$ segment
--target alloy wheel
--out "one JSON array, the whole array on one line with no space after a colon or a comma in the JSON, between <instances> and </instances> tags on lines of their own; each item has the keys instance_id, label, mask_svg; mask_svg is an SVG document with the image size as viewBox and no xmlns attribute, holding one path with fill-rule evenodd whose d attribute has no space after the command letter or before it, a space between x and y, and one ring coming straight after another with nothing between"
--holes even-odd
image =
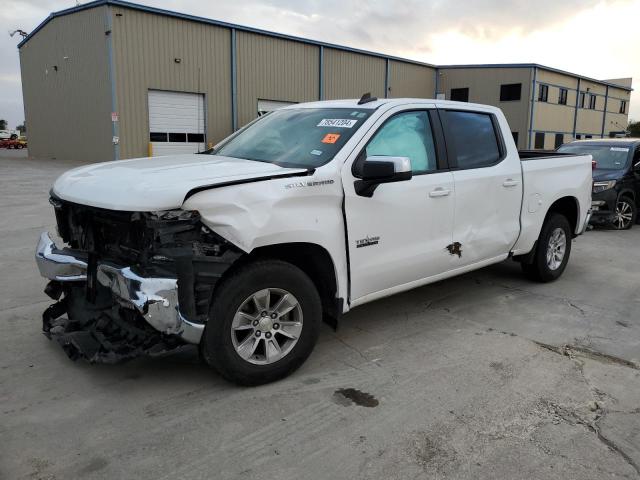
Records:
<instances>
[{"instance_id":1,"label":"alloy wheel","mask_svg":"<svg viewBox=\"0 0 640 480\"><path fill-rule=\"evenodd\" d=\"M247 362L259 365L267 365L275 363L290 353L300 337L303 326L303 318L302 309L296 297L286 290L275 288L266 288L251 295L241 304L234 316L231 327L232 342L237 354Z\"/></svg>"},{"instance_id":2,"label":"alloy wheel","mask_svg":"<svg viewBox=\"0 0 640 480\"><path fill-rule=\"evenodd\" d=\"M556 270L561 266L566 252L567 240L566 234L562 228L557 228L550 234L546 256L547 265L550 270Z\"/></svg>"}]
</instances>

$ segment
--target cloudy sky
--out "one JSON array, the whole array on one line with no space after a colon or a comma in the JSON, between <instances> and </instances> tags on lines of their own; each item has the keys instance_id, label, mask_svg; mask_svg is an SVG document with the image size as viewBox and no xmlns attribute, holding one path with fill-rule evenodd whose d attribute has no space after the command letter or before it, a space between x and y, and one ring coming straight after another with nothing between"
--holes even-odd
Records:
<instances>
[{"instance_id":1,"label":"cloudy sky","mask_svg":"<svg viewBox=\"0 0 640 480\"><path fill-rule=\"evenodd\" d=\"M509 1L493 0L238 0L231 1L172 0L139 0L148 5L358 48L377 51L436 64L475 63L539 63L601 79L633 76L640 87L640 0L513 0ZM17 46L18 36L10 38L7 32L19 28L30 31L52 12L76 5L75 0L3 0L0 12L0 118L6 118L12 128L24 120ZM640 93L633 92L630 117L640 121Z\"/></svg>"}]
</instances>

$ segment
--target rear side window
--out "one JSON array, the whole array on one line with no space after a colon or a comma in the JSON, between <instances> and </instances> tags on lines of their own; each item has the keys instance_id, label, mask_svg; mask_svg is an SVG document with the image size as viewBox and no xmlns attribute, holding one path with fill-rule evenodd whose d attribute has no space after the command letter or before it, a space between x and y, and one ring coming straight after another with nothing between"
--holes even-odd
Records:
<instances>
[{"instance_id":1,"label":"rear side window","mask_svg":"<svg viewBox=\"0 0 640 480\"><path fill-rule=\"evenodd\" d=\"M463 169L479 168L490 166L498 162L502 155L492 115L483 113L462 111L445 111L443 116L445 121L445 129L447 137L447 145L451 147L458 168Z\"/></svg>"},{"instance_id":2,"label":"rear side window","mask_svg":"<svg viewBox=\"0 0 640 480\"><path fill-rule=\"evenodd\" d=\"M379 129L366 147L366 156L393 156L408 157L411 162L413 174L427 173L437 169L436 152L429 117L426 111L413 111L398 114L392 117Z\"/></svg>"}]
</instances>

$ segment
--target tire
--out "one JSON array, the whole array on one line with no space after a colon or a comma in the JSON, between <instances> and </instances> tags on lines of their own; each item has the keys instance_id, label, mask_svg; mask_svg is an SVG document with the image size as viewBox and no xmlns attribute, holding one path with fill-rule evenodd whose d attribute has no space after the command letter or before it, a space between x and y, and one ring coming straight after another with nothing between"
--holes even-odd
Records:
<instances>
[{"instance_id":1,"label":"tire","mask_svg":"<svg viewBox=\"0 0 640 480\"><path fill-rule=\"evenodd\" d=\"M277 260L259 260L242 267L232 274L217 288L213 298L208 322L203 335L201 351L205 361L229 381L240 385L251 386L272 382L285 377L301 366L311 353L317 341L322 315L321 300L313 282L303 271L291 264ZM280 317L276 310L284 314Z\"/></svg>"},{"instance_id":2,"label":"tire","mask_svg":"<svg viewBox=\"0 0 640 480\"><path fill-rule=\"evenodd\" d=\"M627 230L632 228L637 219L637 208L633 199L627 196L621 196L616 203L616 207L615 216L611 224L614 229L619 230Z\"/></svg>"},{"instance_id":3,"label":"tire","mask_svg":"<svg viewBox=\"0 0 640 480\"><path fill-rule=\"evenodd\" d=\"M521 263L523 271L527 277L533 280L541 282L550 282L555 280L561 276L565 269L569 259L571 250L572 231L569 223L565 216L557 213L551 213L547 218L543 224L536 248L532 263ZM560 249L564 238L564 245L560 256ZM549 251L553 248L555 249L555 255Z\"/></svg>"}]
</instances>

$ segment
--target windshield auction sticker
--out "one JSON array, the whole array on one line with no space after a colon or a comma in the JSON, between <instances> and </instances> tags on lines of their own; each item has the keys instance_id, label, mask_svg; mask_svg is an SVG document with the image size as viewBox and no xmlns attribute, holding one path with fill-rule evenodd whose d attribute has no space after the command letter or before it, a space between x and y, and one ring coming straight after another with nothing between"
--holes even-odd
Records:
<instances>
[{"instance_id":1,"label":"windshield auction sticker","mask_svg":"<svg viewBox=\"0 0 640 480\"><path fill-rule=\"evenodd\" d=\"M329 144L333 144L337 142L340 137L340 134L334 133L327 133L321 141L323 143Z\"/></svg>"},{"instance_id":2,"label":"windshield auction sticker","mask_svg":"<svg viewBox=\"0 0 640 480\"><path fill-rule=\"evenodd\" d=\"M628 152L629 150L629 148L616 147L612 147L611 146L610 151L621 152Z\"/></svg>"},{"instance_id":3,"label":"windshield auction sticker","mask_svg":"<svg viewBox=\"0 0 640 480\"><path fill-rule=\"evenodd\" d=\"M326 127L347 128L352 128L359 120L347 119L324 119L316 126L321 127Z\"/></svg>"}]
</instances>

